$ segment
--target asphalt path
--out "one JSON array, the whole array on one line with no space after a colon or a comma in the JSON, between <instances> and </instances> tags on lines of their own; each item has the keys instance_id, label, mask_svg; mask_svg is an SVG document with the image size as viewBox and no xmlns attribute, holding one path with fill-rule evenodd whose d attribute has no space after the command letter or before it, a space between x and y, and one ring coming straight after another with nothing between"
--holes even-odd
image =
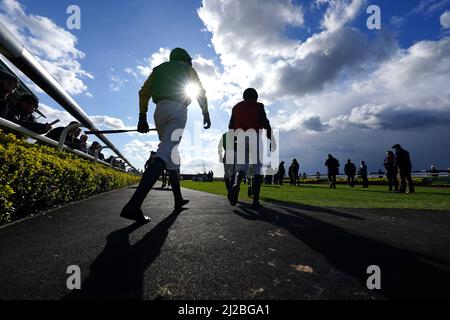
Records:
<instances>
[{"instance_id":1,"label":"asphalt path","mask_svg":"<svg viewBox=\"0 0 450 320\"><path fill-rule=\"evenodd\" d=\"M264 203L264 209L255 211L246 203L240 202L235 208L229 205L226 198L183 188L183 193L191 199L188 209L178 213L173 211L173 194L166 190L152 190L142 208L152 219L150 223L142 226L119 217L120 210L134 191L133 186L66 206L32 218L0 228L0 299L255 299L450 299L450 212L395 210L337 209L269 203ZM69 290L66 284L68 276L67 267L77 265L81 272L81 290ZM373 265L379 266L381 289L369 290L367 286L368 273L367 268Z\"/></svg>"}]
</instances>

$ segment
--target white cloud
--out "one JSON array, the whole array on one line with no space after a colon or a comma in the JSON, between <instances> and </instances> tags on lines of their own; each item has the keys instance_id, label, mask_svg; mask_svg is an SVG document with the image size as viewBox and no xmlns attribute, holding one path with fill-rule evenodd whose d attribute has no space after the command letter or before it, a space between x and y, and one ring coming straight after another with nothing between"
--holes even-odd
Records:
<instances>
[{"instance_id":1,"label":"white cloud","mask_svg":"<svg viewBox=\"0 0 450 320\"><path fill-rule=\"evenodd\" d=\"M329 31L335 31L343 27L356 18L357 14L360 13L361 8L365 1L363 0L334 0L322 1L322 0L318 3L327 3L328 7L323 19L322 24L323 28Z\"/></svg>"},{"instance_id":2,"label":"white cloud","mask_svg":"<svg viewBox=\"0 0 450 320\"><path fill-rule=\"evenodd\" d=\"M123 78L117 75L112 75L111 77L110 75L110 80L113 82L109 84L110 89L114 92L118 92L122 90L127 82L130 80Z\"/></svg>"},{"instance_id":3,"label":"white cloud","mask_svg":"<svg viewBox=\"0 0 450 320\"><path fill-rule=\"evenodd\" d=\"M26 13L24 6L15 0L3 0L0 4L0 20L37 59L51 75L53 75L66 91L71 94L80 94L87 91L87 87L83 80L85 78L93 79L93 76L82 68L79 61L86 57L84 53L76 48L77 43L77 39L74 35L57 25L51 20L46 17Z\"/></svg>"},{"instance_id":4,"label":"white cloud","mask_svg":"<svg viewBox=\"0 0 450 320\"><path fill-rule=\"evenodd\" d=\"M230 87L225 91L223 107L228 108L237 102L243 89L249 86L257 88L264 103L269 106L269 116L275 128L283 130L281 153L282 157L294 157L301 154L311 168L321 153L336 152L348 157L350 153L363 157L362 149L369 157L375 154L369 147L383 155L385 146L375 145L382 136L387 144L404 141L407 145L419 145L419 132L430 138L441 137L429 131L431 127L440 132L448 130L450 103L450 51L448 38L432 41L417 41L407 49L401 49L392 35L384 31L379 32L375 37L352 27L352 23L365 8L366 1L346 1L316 0L316 7L326 7L321 24L322 30L304 40L292 39L284 33L284 27L303 28L301 23L292 23L283 15L265 17L265 10L272 6L302 10L290 1L264 2L265 6L260 7L253 1L240 2L228 0L214 1L205 0L198 13L211 37L211 45L220 58L221 67L205 69L205 73L215 74L215 70L221 70L219 79ZM422 12L435 12L445 1L423 1ZM262 30L254 31L254 16L264 17L265 24ZM400 17L391 22L398 23L406 18Z\"/></svg>"},{"instance_id":5,"label":"white cloud","mask_svg":"<svg viewBox=\"0 0 450 320\"><path fill-rule=\"evenodd\" d=\"M170 52L170 48L160 48L158 52L154 53L148 58L144 59L144 62L139 63L137 67L138 70L141 75L147 77L149 76L153 68L163 63L164 62L169 61Z\"/></svg>"},{"instance_id":6,"label":"white cloud","mask_svg":"<svg viewBox=\"0 0 450 320\"><path fill-rule=\"evenodd\" d=\"M440 22L441 26L445 29L449 29L450 27L450 11L445 11L440 17Z\"/></svg>"}]
</instances>

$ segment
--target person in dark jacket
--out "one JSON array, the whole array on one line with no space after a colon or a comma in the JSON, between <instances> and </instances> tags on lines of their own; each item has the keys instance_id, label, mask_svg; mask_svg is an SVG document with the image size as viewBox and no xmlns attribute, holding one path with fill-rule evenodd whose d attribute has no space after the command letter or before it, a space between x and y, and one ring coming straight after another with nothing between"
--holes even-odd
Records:
<instances>
[{"instance_id":1,"label":"person in dark jacket","mask_svg":"<svg viewBox=\"0 0 450 320\"><path fill-rule=\"evenodd\" d=\"M299 169L300 169L298 161L295 159L293 159L291 164L289 168L289 171L290 185L300 185L299 176Z\"/></svg>"},{"instance_id":2,"label":"person in dark jacket","mask_svg":"<svg viewBox=\"0 0 450 320\"><path fill-rule=\"evenodd\" d=\"M355 164L350 160L352 159L348 159L346 164L344 168L345 173L347 176L347 180L350 187L354 187L355 183L355 178L356 172L357 170Z\"/></svg>"},{"instance_id":3,"label":"person in dark jacket","mask_svg":"<svg viewBox=\"0 0 450 320\"><path fill-rule=\"evenodd\" d=\"M7 115L9 111L9 107L7 97L16 91L19 87L19 82L17 78L11 74L0 70L0 117L4 119Z\"/></svg>"},{"instance_id":4,"label":"person in dark jacket","mask_svg":"<svg viewBox=\"0 0 450 320\"><path fill-rule=\"evenodd\" d=\"M233 185L228 193L228 198L231 205L235 206L237 203L240 189L240 185L244 177L248 176L252 178L252 186L251 190L253 195L253 202L252 207L256 209L262 207L259 201L261 181L263 177L261 174L262 166L262 159L260 159L261 138L261 133L262 129L266 129L267 137L271 142L271 149L273 152L275 147L272 140L272 130L264 108L263 104L258 102L258 92L253 88L247 88L243 94L243 100L233 107L229 125L229 129L244 133L245 145L245 154L239 154L239 135L238 138L238 156L235 162L235 174L232 179ZM256 134L256 141L248 140L245 137L246 134L251 134L253 130ZM251 163L251 158L256 159L255 163ZM241 164L241 158L245 158ZM255 142L255 145L251 144Z\"/></svg>"},{"instance_id":5,"label":"person in dark jacket","mask_svg":"<svg viewBox=\"0 0 450 320\"><path fill-rule=\"evenodd\" d=\"M70 130L67 135L64 144L70 148L78 150L82 151L83 143L78 137L79 137L81 133L81 129L79 128L75 128L71 130ZM53 129L45 135L47 137L58 142L63 131L66 127L58 127ZM74 121L69 123L69 125L75 124L79 122Z\"/></svg>"},{"instance_id":6,"label":"person in dark jacket","mask_svg":"<svg viewBox=\"0 0 450 320\"><path fill-rule=\"evenodd\" d=\"M330 183L330 188L336 189L336 177L339 173L339 168L340 166L339 161L330 154L329 154L327 159L325 163L325 165L328 169L328 179Z\"/></svg>"},{"instance_id":7,"label":"person in dark jacket","mask_svg":"<svg viewBox=\"0 0 450 320\"><path fill-rule=\"evenodd\" d=\"M393 191L393 186L395 191L398 191L398 181L397 176L398 172L397 168L395 164L395 156L393 152L391 151L387 151L385 160L384 161L384 167L386 170L386 175L388 182L389 187L389 191Z\"/></svg>"},{"instance_id":8,"label":"person in dark jacket","mask_svg":"<svg viewBox=\"0 0 450 320\"><path fill-rule=\"evenodd\" d=\"M399 172L400 178L400 186L399 193L406 193L406 184L409 188L409 193L414 193L415 191L414 185L411 174L412 174L412 165L409 152L401 147L401 145L397 144L392 147L395 151L395 156L396 160L395 164Z\"/></svg>"},{"instance_id":9,"label":"person in dark jacket","mask_svg":"<svg viewBox=\"0 0 450 320\"><path fill-rule=\"evenodd\" d=\"M92 156L95 157L98 151L98 159L102 161L106 161L105 160L104 154L101 151L101 146L99 142L95 141L94 141L88 149L88 151L87 153Z\"/></svg>"},{"instance_id":10,"label":"person in dark jacket","mask_svg":"<svg viewBox=\"0 0 450 320\"><path fill-rule=\"evenodd\" d=\"M285 162L283 161L282 161L279 166L278 169L276 176L277 174L277 184L282 185L283 185L283 181L285 176L286 171L284 166Z\"/></svg>"},{"instance_id":11,"label":"person in dark jacket","mask_svg":"<svg viewBox=\"0 0 450 320\"><path fill-rule=\"evenodd\" d=\"M361 177L363 181L363 188L367 188L369 187L368 178L368 169L366 164L365 161L361 161L360 164L359 174Z\"/></svg>"},{"instance_id":12,"label":"person in dark jacket","mask_svg":"<svg viewBox=\"0 0 450 320\"><path fill-rule=\"evenodd\" d=\"M38 134L44 134L53 128L48 124L38 123L33 115L33 113L38 107L39 102L35 96L24 94L20 99L16 105L10 106L6 119L17 124Z\"/></svg>"}]
</instances>

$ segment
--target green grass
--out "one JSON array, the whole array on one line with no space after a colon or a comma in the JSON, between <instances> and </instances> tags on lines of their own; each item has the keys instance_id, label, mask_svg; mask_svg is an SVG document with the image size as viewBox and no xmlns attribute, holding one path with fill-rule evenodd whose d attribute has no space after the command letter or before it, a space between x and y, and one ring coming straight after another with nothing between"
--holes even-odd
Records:
<instances>
[{"instance_id":1,"label":"green grass","mask_svg":"<svg viewBox=\"0 0 450 320\"><path fill-rule=\"evenodd\" d=\"M450 188L416 187L416 194L400 194L388 192L386 186L372 186L367 189L363 189L360 185L350 189L347 185L338 185L336 190L329 190L328 185L322 184L317 185L302 185L299 187L295 187L287 185L279 186L270 185L261 187L261 200L274 202L278 201L295 204L323 207L350 208L386 208L409 209L446 210L450 211ZM182 186L191 189L226 196L226 190L223 182L216 182L210 183L204 182L182 181ZM247 195L247 186L241 185L240 200L248 201L252 200Z\"/></svg>"}]
</instances>

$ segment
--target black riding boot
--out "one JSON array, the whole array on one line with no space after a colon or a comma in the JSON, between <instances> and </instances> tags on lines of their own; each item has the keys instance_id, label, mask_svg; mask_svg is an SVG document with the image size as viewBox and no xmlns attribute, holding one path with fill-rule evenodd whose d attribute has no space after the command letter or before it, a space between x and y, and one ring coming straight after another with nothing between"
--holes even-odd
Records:
<instances>
[{"instance_id":1,"label":"black riding boot","mask_svg":"<svg viewBox=\"0 0 450 320\"><path fill-rule=\"evenodd\" d=\"M141 208L142 204L146 197L148 193L152 188L165 168L165 163L162 159L158 157L153 160L150 165L146 169L136 190L132 197L122 210L120 216L124 218L132 220L143 223L147 222L151 219L144 215Z\"/></svg>"},{"instance_id":2,"label":"black riding boot","mask_svg":"<svg viewBox=\"0 0 450 320\"><path fill-rule=\"evenodd\" d=\"M231 179L229 178L224 178L224 182L226 186L227 192L229 192L232 186Z\"/></svg>"},{"instance_id":3,"label":"black riding boot","mask_svg":"<svg viewBox=\"0 0 450 320\"><path fill-rule=\"evenodd\" d=\"M257 209L262 207L263 206L259 203L261 184L261 176L259 175L255 175L253 179L253 201L252 208Z\"/></svg>"},{"instance_id":4,"label":"black riding boot","mask_svg":"<svg viewBox=\"0 0 450 320\"><path fill-rule=\"evenodd\" d=\"M190 200L189 199L185 199L182 197L180 185L179 176L178 170L169 170L169 182L171 185L172 191L174 196L175 204L175 210L177 211L181 210L184 205L188 204Z\"/></svg>"},{"instance_id":5,"label":"black riding boot","mask_svg":"<svg viewBox=\"0 0 450 320\"><path fill-rule=\"evenodd\" d=\"M245 175L245 173L244 172L240 172L236 174L238 175L233 175L233 179L231 183L233 184L228 193L228 199L231 205L234 206L237 204L239 195L240 187L240 185Z\"/></svg>"}]
</instances>

